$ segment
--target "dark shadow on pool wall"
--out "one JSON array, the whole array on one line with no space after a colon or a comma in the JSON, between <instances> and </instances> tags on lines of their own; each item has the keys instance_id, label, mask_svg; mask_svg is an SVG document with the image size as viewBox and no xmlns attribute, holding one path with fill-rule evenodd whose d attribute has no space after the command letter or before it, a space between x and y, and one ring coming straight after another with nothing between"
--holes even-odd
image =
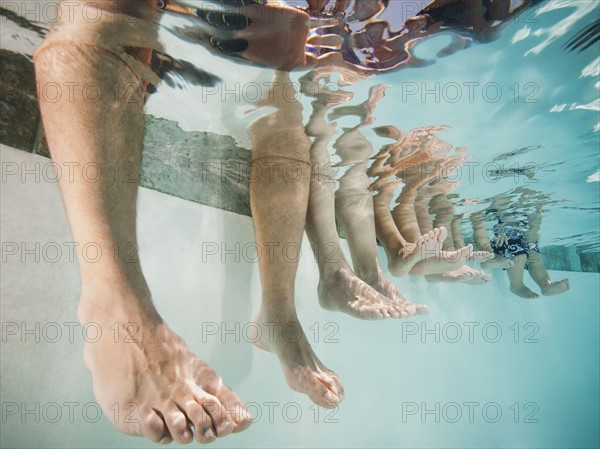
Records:
<instances>
[{"instance_id":1,"label":"dark shadow on pool wall","mask_svg":"<svg viewBox=\"0 0 600 449\"><path fill-rule=\"evenodd\" d=\"M185 131L175 122L148 115L142 166L141 186L197 203L250 217L249 186L250 149L239 146L233 137L207 132ZM0 143L28 152L50 157L41 125L37 103L33 65L29 57L0 49ZM584 246L547 246L540 249L547 269L566 271L600 272L600 254Z\"/></svg>"}]
</instances>

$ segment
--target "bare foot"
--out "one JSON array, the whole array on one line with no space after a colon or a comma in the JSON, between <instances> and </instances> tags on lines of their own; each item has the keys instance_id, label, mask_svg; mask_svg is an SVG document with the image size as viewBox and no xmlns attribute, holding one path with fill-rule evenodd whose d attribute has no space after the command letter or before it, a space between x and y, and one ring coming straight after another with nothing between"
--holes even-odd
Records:
<instances>
[{"instance_id":1,"label":"bare foot","mask_svg":"<svg viewBox=\"0 0 600 449\"><path fill-rule=\"evenodd\" d=\"M377 285L372 285L377 291L386 297L389 298L402 305L404 309L408 314L408 316L416 314L420 315L427 314L429 310L427 305L412 303L399 292L394 284L384 277L382 272L379 270L379 280Z\"/></svg>"},{"instance_id":2,"label":"bare foot","mask_svg":"<svg viewBox=\"0 0 600 449\"><path fill-rule=\"evenodd\" d=\"M195 435L198 442L207 443L233 432L239 432L251 424L251 416L239 398L225 386L216 372L191 352L181 338L174 333L160 317L152 304L149 292L137 293L128 288L101 287L97 288L84 288L78 312L81 323L98 330L98 341L87 339L84 350L84 362L92 373L94 393L104 413L122 433L144 436L155 442L168 443L174 440L180 443L190 443Z\"/></svg>"},{"instance_id":3,"label":"bare foot","mask_svg":"<svg viewBox=\"0 0 600 449\"><path fill-rule=\"evenodd\" d=\"M418 263L411 269L410 274L413 275L421 275L442 274L452 272L461 269L472 256L473 254L473 245L470 244L455 251L442 251L436 256L428 258Z\"/></svg>"},{"instance_id":4,"label":"bare foot","mask_svg":"<svg viewBox=\"0 0 600 449\"><path fill-rule=\"evenodd\" d=\"M561 294L565 292L570 289L570 284L568 278L558 281L549 281L548 285L541 289L544 296L551 296Z\"/></svg>"},{"instance_id":5,"label":"bare foot","mask_svg":"<svg viewBox=\"0 0 600 449\"><path fill-rule=\"evenodd\" d=\"M494 259L495 255L496 254L486 251L475 251L468 259L469 262L477 262L482 263Z\"/></svg>"},{"instance_id":6,"label":"bare foot","mask_svg":"<svg viewBox=\"0 0 600 449\"><path fill-rule=\"evenodd\" d=\"M472 285L481 285L491 280L492 276L487 273L479 271L465 265L459 269L454 271L440 274L430 275L426 275L426 281L435 283L438 282L461 283Z\"/></svg>"},{"instance_id":7,"label":"bare foot","mask_svg":"<svg viewBox=\"0 0 600 449\"><path fill-rule=\"evenodd\" d=\"M378 320L388 318L397 318L409 316L415 313L415 309L408 304L398 302L381 294L359 278L349 269L341 268L328 278L320 280L318 288L319 302L324 309L344 312L356 318L368 320Z\"/></svg>"},{"instance_id":8,"label":"bare foot","mask_svg":"<svg viewBox=\"0 0 600 449\"><path fill-rule=\"evenodd\" d=\"M483 269L505 269L510 268L514 266L514 262L511 260L499 255L495 255L492 259L485 261L480 264Z\"/></svg>"},{"instance_id":9,"label":"bare foot","mask_svg":"<svg viewBox=\"0 0 600 449\"><path fill-rule=\"evenodd\" d=\"M524 285L518 286L514 286L510 285L510 291L516 295L523 298L530 299L538 298L540 296L534 292Z\"/></svg>"},{"instance_id":10,"label":"bare foot","mask_svg":"<svg viewBox=\"0 0 600 449\"><path fill-rule=\"evenodd\" d=\"M388 252L388 268L393 275L399 277L405 275L411 271L415 265L429 258L434 258L440 255L443 242L447 239L448 231L444 226L433 230L419 237L415 243L408 243L398 251L396 255L390 255Z\"/></svg>"},{"instance_id":11,"label":"bare foot","mask_svg":"<svg viewBox=\"0 0 600 449\"><path fill-rule=\"evenodd\" d=\"M314 402L320 406L327 408L335 408L344 398L344 391L342 383L336 373L326 367L315 355L294 312L286 313L278 311L274 314L268 314L261 310L255 322L261 331L260 335L252 336L255 345L261 349L275 353L278 357L289 387L298 392L305 394Z\"/></svg>"}]
</instances>

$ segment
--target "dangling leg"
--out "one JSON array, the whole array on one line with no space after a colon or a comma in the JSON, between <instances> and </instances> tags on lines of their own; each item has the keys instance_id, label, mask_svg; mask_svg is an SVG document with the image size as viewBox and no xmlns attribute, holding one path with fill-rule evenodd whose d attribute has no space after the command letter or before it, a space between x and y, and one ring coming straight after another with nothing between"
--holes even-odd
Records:
<instances>
[{"instance_id":1,"label":"dangling leg","mask_svg":"<svg viewBox=\"0 0 600 449\"><path fill-rule=\"evenodd\" d=\"M550 279L540 254L534 250L530 250L528 253L528 270L531 277L541 289L542 295L547 296L551 296L561 294L569 290L570 286L568 277L560 281L553 281Z\"/></svg>"},{"instance_id":2,"label":"dangling leg","mask_svg":"<svg viewBox=\"0 0 600 449\"><path fill-rule=\"evenodd\" d=\"M254 222L257 245L261 252L259 262L262 290L262 305L256 320L262 335L256 341L258 347L275 353L280 360L288 385L293 389L309 396L312 401L324 407L335 407L344 397L342 384L335 373L324 366L313 352L296 314L294 285L306 217L309 196L311 169L309 160L310 144L302 125L302 109L300 103L290 101L290 93L293 88L288 73L276 72L275 80L267 97L259 102L259 106L275 107L276 111L256 121L249 129L253 144L253 172L250 187L251 208Z\"/></svg>"},{"instance_id":3,"label":"dangling leg","mask_svg":"<svg viewBox=\"0 0 600 449\"><path fill-rule=\"evenodd\" d=\"M471 215L471 220L473 232L473 237L476 249L479 251L485 251L494 254L493 258L480 264L483 269L489 269L500 268L500 269L512 267L515 264L510 260L498 254L494 253L489 237L488 230L485 224L483 215L479 212L478 212Z\"/></svg>"},{"instance_id":4,"label":"dangling leg","mask_svg":"<svg viewBox=\"0 0 600 449\"><path fill-rule=\"evenodd\" d=\"M366 174L366 166L361 163L352 167L345 173L340 181L340 186L335 196L335 205L336 213L348 242L350 249L354 270L360 278L384 296L404 306L401 311L401 316L412 315L417 312L426 313L426 307L419 305L414 305L408 302L384 276L379 266L372 195L368 190L368 178Z\"/></svg>"},{"instance_id":5,"label":"dangling leg","mask_svg":"<svg viewBox=\"0 0 600 449\"><path fill-rule=\"evenodd\" d=\"M71 166L73 177L61 177L60 185L73 235L80 248L92 245L101 257L93 262L78 253L83 287L77 316L83 324L93 323L104 331L101 340L85 345L84 360L92 373L95 396L107 417L130 415L130 420L118 420L114 423L123 433L145 436L153 441L189 443L193 438L192 426L199 442L207 442L249 426L249 416L238 397L224 386L219 376L205 363L196 357L160 317L154 306L138 259L136 228L136 205L144 127L143 105L144 85L140 77L131 67L136 63L119 48L103 47L104 26L112 28L111 38L122 38L125 43L145 29L152 27L151 23L108 13L119 8L119 2L103 1L100 22L86 23L84 14L99 3L80 4L74 8L74 21L59 23L35 56L37 80L42 86L50 84L75 86L71 95L64 95L56 103L40 99L43 121L54 162L62 167ZM142 18L151 17L152 2L136 2L131 12ZM96 86L102 93L99 101L91 102L83 86ZM149 62L149 50L132 51L138 64ZM91 183L83 167L98 168L99 177ZM120 19L127 24L123 36L118 36ZM65 8L61 17L72 17ZM117 87L123 96L114 95Z\"/></svg>"},{"instance_id":6,"label":"dangling leg","mask_svg":"<svg viewBox=\"0 0 600 449\"><path fill-rule=\"evenodd\" d=\"M445 240L447 233L446 228L432 229L419 236L413 244L402 237L390 210L390 205L394 195L395 189L400 182L399 180L392 180L380 186L373 200L375 225L377 237L385 249L388 259L388 269L395 276L407 275L417 263L428 257L435 257L441 250L441 243Z\"/></svg>"},{"instance_id":7,"label":"dangling leg","mask_svg":"<svg viewBox=\"0 0 600 449\"><path fill-rule=\"evenodd\" d=\"M320 278L318 293L320 304L325 308L331 310L339 310L361 319L380 319L388 317L397 317L409 315L403 309L405 305L392 301L379 293L354 274L346 259L342 250L336 228L334 192L335 180L335 170L330 161L327 144L335 132L335 124L328 124L325 117L328 108L324 99L313 101L313 113L306 128L307 134L315 139L311 147L310 154L312 169L306 227L306 231L319 268Z\"/></svg>"},{"instance_id":8,"label":"dangling leg","mask_svg":"<svg viewBox=\"0 0 600 449\"><path fill-rule=\"evenodd\" d=\"M482 284L492 279L489 274L476 270L465 265L466 262L487 260L493 257L493 253L483 252L473 252L471 244L465 246L460 225L460 220L456 217L454 204L449 199L446 194L440 194L431 199L430 206L430 212L435 215L434 226L442 226L451 230L450 234L444 244L444 250L440 255L439 263L430 264L426 260L421 267L429 270L431 274L425 278L430 282L460 282L477 285Z\"/></svg>"},{"instance_id":9,"label":"dangling leg","mask_svg":"<svg viewBox=\"0 0 600 449\"><path fill-rule=\"evenodd\" d=\"M527 262L527 254L519 254L513 258L514 266L506 270L510 283L510 291L516 295L528 299L533 299L539 296L524 285L523 278L525 265Z\"/></svg>"},{"instance_id":10,"label":"dangling leg","mask_svg":"<svg viewBox=\"0 0 600 449\"><path fill-rule=\"evenodd\" d=\"M473 250L472 245L464 246L456 249L453 239L452 233L448 231L447 238L443 241L442 251L437 256L426 259L416 264L410 273L414 275L436 275L445 273L449 274L464 267L466 262L473 256ZM454 207L444 194L440 194L433 197L429 204L430 213L433 217L433 226L440 229L447 229L451 230L454 216ZM448 276L438 278L428 278L429 281L445 280ZM464 278L461 273L460 279Z\"/></svg>"},{"instance_id":11,"label":"dangling leg","mask_svg":"<svg viewBox=\"0 0 600 449\"><path fill-rule=\"evenodd\" d=\"M528 250L528 268L529 274L536 284L540 287L541 291L544 296L551 296L561 294L567 291L570 287L568 278L558 281L551 281L537 247L541 225L542 217L541 206L537 208L536 213L528 214L528 229L524 237L525 241L529 243L535 243L535 249Z\"/></svg>"}]
</instances>

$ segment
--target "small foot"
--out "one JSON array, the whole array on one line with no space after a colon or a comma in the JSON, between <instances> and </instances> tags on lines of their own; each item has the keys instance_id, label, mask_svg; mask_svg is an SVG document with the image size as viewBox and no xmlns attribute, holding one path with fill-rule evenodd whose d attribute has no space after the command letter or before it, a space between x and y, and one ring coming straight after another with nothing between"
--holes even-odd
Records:
<instances>
[{"instance_id":1,"label":"small foot","mask_svg":"<svg viewBox=\"0 0 600 449\"><path fill-rule=\"evenodd\" d=\"M558 281L549 281L548 285L541 289L544 296L552 296L562 294L570 289L570 283L568 278Z\"/></svg>"},{"instance_id":2,"label":"small foot","mask_svg":"<svg viewBox=\"0 0 600 449\"><path fill-rule=\"evenodd\" d=\"M481 267L484 269L505 269L513 267L515 263L511 260L499 255L494 255L494 257L488 260L481 263Z\"/></svg>"},{"instance_id":3,"label":"small foot","mask_svg":"<svg viewBox=\"0 0 600 449\"><path fill-rule=\"evenodd\" d=\"M475 251L468 259L469 262L476 262L481 263L489 261L495 258L495 254L487 251Z\"/></svg>"},{"instance_id":4,"label":"small foot","mask_svg":"<svg viewBox=\"0 0 600 449\"><path fill-rule=\"evenodd\" d=\"M539 295L534 292L524 285L520 285L522 286L510 286L510 291L514 294L522 298L529 299L534 299L539 297Z\"/></svg>"}]
</instances>

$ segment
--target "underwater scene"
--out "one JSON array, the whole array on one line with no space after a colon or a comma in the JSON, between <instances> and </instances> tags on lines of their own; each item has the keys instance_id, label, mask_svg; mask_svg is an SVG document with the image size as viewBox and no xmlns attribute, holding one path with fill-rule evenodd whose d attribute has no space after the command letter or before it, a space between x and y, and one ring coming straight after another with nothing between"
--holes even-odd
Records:
<instances>
[{"instance_id":1,"label":"underwater scene","mask_svg":"<svg viewBox=\"0 0 600 449\"><path fill-rule=\"evenodd\" d=\"M150 0L0 1L1 315L1 448L136 448L186 444L230 448L595 448L600 446L600 2L594 0Z\"/></svg>"}]
</instances>

